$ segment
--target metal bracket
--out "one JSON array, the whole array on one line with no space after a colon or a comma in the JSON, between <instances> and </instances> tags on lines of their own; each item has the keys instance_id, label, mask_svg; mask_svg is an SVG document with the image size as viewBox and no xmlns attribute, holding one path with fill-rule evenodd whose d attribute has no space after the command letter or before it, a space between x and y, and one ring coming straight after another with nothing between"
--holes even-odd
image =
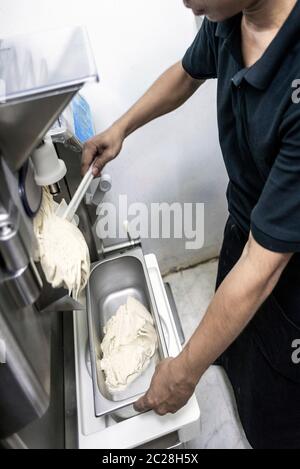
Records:
<instances>
[{"instance_id":1,"label":"metal bracket","mask_svg":"<svg viewBox=\"0 0 300 469\"><path fill-rule=\"evenodd\" d=\"M47 313L58 312L66 312L81 311L85 311L86 307L71 297L67 295L62 298L59 299L41 310L41 314Z\"/></svg>"},{"instance_id":2,"label":"metal bracket","mask_svg":"<svg viewBox=\"0 0 300 469\"><path fill-rule=\"evenodd\" d=\"M112 254L119 253L138 247L142 247L142 243L140 237L139 239L126 241L122 243L118 243L118 244L106 247L102 246L102 250L101 254L105 257Z\"/></svg>"}]
</instances>

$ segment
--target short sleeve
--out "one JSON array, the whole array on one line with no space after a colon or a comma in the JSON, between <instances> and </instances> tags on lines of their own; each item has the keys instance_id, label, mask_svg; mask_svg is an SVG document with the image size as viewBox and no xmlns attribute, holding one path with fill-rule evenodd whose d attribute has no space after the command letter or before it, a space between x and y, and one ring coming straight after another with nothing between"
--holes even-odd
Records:
<instances>
[{"instance_id":1,"label":"short sleeve","mask_svg":"<svg viewBox=\"0 0 300 469\"><path fill-rule=\"evenodd\" d=\"M199 31L193 43L187 51L182 61L183 69L192 77L196 79L204 79L217 78L217 38L215 35L215 25L206 18L205 18Z\"/></svg>"},{"instance_id":2,"label":"short sleeve","mask_svg":"<svg viewBox=\"0 0 300 469\"><path fill-rule=\"evenodd\" d=\"M285 253L300 252L300 109L299 105L291 105L292 109L285 118L280 130L281 140L281 148L272 168L265 186L259 201L252 213L251 226L252 233L256 241L265 248L272 251Z\"/></svg>"}]
</instances>

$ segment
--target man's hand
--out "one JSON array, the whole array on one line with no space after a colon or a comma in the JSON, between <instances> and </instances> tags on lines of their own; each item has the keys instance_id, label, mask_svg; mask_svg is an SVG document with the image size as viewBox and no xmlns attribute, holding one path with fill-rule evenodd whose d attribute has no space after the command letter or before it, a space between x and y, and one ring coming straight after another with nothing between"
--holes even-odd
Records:
<instances>
[{"instance_id":1,"label":"man's hand","mask_svg":"<svg viewBox=\"0 0 300 469\"><path fill-rule=\"evenodd\" d=\"M93 162L94 162L94 170L93 172L95 177L99 176L106 165L108 163L117 157L121 151L125 136L124 132L122 130L118 125L114 125L106 131L87 141L84 146L82 164L82 175L84 176Z\"/></svg>"},{"instance_id":2,"label":"man's hand","mask_svg":"<svg viewBox=\"0 0 300 469\"><path fill-rule=\"evenodd\" d=\"M138 412L145 412L149 410L154 410L158 415L163 416L169 413L174 414L186 404L193 395L197 381L192 378L181 355L177 358L164 360L158 366L152 380L151 386L147 394L138 401L135 405L135 410Z\"/></svg>"}]
</instances>

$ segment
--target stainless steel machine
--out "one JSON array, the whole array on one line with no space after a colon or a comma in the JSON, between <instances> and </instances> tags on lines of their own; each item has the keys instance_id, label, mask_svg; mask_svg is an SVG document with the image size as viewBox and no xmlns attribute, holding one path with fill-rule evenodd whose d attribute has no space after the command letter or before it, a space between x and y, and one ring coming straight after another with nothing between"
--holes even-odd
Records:
<instances>
[{"instance_id":1,"label":"stainless steel machine","mask_svg":"<svg viewBox=\"0 0 300 469\"><path fill-rule=\"evenodd\" d=\"M80 27L0 41L0 372L0 445L5 448L129 448L145 446L169 447L186 442L191 438L200 416L198 405L194 397L183 410L173 417L161 418L151 412L128 419L109 414L106 400L96 382L90 345L99 335L97 313L90 314L89 328L84 296L77 304L62 290L54 290L48 285L38 264L34 263L35 241L33 233L33 220L40 207L42 193L36 169L49 176L40 181L45 181L58 202L63 198L69 202L80 182L80 168L82 141L64 125L60 116L85 83L99 80L86 32ZM133 240L117 245L103 247L95 233L96 207L112 184L107 175L101 180L95 182L78 211L79 225L86 239L92 260L100 269L97 281L98 299L110 295L118 298L121 291L145 292L155 312L167 356L179 353L181 346L175 321L170 292L166 293L155 256L151 255L143 256L140 240ZM57 159L51 179L44 154L47 145L53 145ZM130 259L138 259L146 274L144 284L139 288L140 276ZM102 413L101 404L107 409ZM111 275L115 279L112 288Z\"/></svg>"}]
</instances>

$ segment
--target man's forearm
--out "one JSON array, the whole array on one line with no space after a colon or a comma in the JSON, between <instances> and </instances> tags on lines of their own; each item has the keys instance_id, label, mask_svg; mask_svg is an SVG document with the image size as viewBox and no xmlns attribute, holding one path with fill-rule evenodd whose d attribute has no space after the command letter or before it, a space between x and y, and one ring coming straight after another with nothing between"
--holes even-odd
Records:
<instances>
[{"instance_id":1,"label":"man's forearm","mask_svg":"<svg viewBox=\"0 0 300 469\"><path fill-rule=\"evenodd\" d=\"M226 278L215 295L202 322L180 356L183 364L187 369L193 380L196 384L206 370L236 339L252 319L259 308L268 297L276 286L281 274L291 257L289 254L281 254L269 253L262 249L261 256L258 248L256 253L249 252L248 244L245 252L234 268Z\"/></svg>"},{"instance_id":2,"label":"man's forearm","mask_svg":"<svg viewBox=\"0 0 300 469\"><path fill-rule=\"evenodd\" d=\"M152 86L140 100L120 119L116 123L123 131L126 137L139 128L151 121L161 116L171 112L179 107L192 96L192 95L204 81L196 80L189 76L183 68L180 61L166 71Z\"/></svg>"}]
</instances>

